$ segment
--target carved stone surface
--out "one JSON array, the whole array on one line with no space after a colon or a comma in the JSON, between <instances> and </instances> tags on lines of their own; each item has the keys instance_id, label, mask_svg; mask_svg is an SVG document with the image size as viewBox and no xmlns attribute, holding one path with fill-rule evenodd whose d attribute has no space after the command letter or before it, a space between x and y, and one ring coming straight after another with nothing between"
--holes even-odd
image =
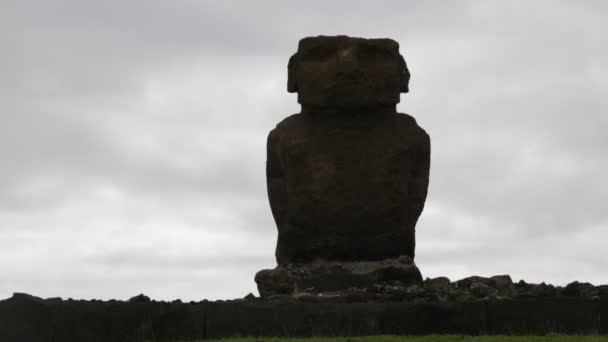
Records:
<instances>
[{"instance_id":1,"label":"carved stone surface","mask_svg":"<svg viewBox=\"0 0 608 342\"><path fill-rule=\"evenodd\" d=\"M318 259L329 261L379 261L406 256L413 260L415 253L415 225L423 209L429 181L430 153L430 138L412 116L395 112L401 92L407 92L410 75L397 43L390 39L367 39L342 36L319 36L305 38L300 41L297 53L292 56L288 65L288 91L298 93L298 101L302 106L301 113L292 115L280 122L269 134L267 145L267 185L271 209L278 228L278 239L275 253L279 267L274 274L282 274L281 266L308 263ZM292 277L292 287L299 281Z\"/></svg>"},{"instance_id":2,"label":"carved stone surface","mask_svg":"<svg viewBox=\"0 0 608 342\"><path fill-rule=\"evenodd\" d=\"M377 260L404 255L414 258L415 238L415 224L422 210L428 184L429 156L428 136L417 125L414 119L406 115L378 111L355 116L332 115L328 117L303 114L294 115L283 121L270 133L268 149L268 184L271 203L279 231L276 255L279 264L308 261L318 258L333 260Z\"/></svg>"},{"instance_id":3,"label":"carved stone surface","mask_svg":"<svg viewBox=\"0 0 608 342\"><path fill-rule=\"evenodd\" d=\"M290 59L288 89L298 92L298 100L302 105L302 112L286 118L268 136L267 182L271 207L279 232L276 254L278 264L309 261L318 258L333 260L378 260L406 255L414 258L415 236L415 224L423 208L427 192L430 157L430 138L410 115L395 113L400 91L407 91L409 72L394 40L386 39L365 39L342 36L332 37L321 36L305 38L300 41L298 52Z\"/></svg>"}]
</instances>

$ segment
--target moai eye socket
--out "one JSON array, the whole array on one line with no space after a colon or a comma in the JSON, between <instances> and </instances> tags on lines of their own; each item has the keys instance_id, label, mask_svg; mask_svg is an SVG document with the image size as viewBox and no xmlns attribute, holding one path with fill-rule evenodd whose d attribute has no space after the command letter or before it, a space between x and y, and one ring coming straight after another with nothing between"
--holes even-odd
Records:
<instances>
[{"instance_id":1,"label":"moai eye socket","mask_svg":"<svg viewBox=\"0 0 608 342\"><path fill-rule=\"evenodd\" d=\"M395 57L395 53L389 49L381 47L376 45L366 44L362 44L358 50L358 58L361 63L369 65L371 64L384 62L392 59Z\"/></svg>"},{"instance_id":2,"label":"moai eye socket","mask_svg":"<svg viewBox=\"0 0 608 342\"><path fill-rule=\"evenodd\" d=\"M300 59L304 61L314 61L323 60L335 56L338 48L334 45L326 44L324 45L320 45L314 46L302 52Z\"/></svg>"}]
</instances>

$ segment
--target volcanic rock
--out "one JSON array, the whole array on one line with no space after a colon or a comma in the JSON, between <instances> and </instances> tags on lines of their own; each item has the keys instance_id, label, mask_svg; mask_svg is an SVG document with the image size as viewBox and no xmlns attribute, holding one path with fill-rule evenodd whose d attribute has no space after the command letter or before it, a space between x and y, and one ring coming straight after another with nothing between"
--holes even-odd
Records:
<instances>
[{"instance_id":1,"label":"volcanic rock","mask_svg":"<svg viewBox=\"0 0 608 342\"><path fill-rule=\"evenodd\" d=\"M281 294L292 295L299 295L304 293L322 294L329 297L331 291L336 295L353 295L358 291L373 291L379 285L391 285L405 287L414 284L421 284L422 278L418 269L410 258L406 257L387 259L380 261L363 261L349 262L327 261L319 259L311 263L279 265L275 269L259 271L255 279L262 297Z\"/></svg>"},{"instance_id":2,"label":"volcanic rock","mask_svg":"<svg viewBox=\"0 0 608 342\"><path fill-rule=\"evenodd\" d=\"M343 36L306 37L299 42L298 51L290 59L288 66L288 91L298 93L298 101L302 106L301 112L290 116L278 124L268 135L266 174L270 206L279 232L275 255L279 266L275 270L263 270L255 277L261 294L302 292L301 285L319 289L346 289L350 287L369 287L368 281L392 281L396 279L421 282L419 270L413 271L414 265L394 267L377 266L373 273L363 275L351 271L352 265L342 271L340 263L357 262L382 262L403 257L415 258L415 225L424 207L429 180L430 156L430 138L411 115L397 113L396 108L401 92L407 92L410 75L397 43L390 39L368 39ZM311 264L320 259L323 267Z\"/></svg>"}]
</instances>

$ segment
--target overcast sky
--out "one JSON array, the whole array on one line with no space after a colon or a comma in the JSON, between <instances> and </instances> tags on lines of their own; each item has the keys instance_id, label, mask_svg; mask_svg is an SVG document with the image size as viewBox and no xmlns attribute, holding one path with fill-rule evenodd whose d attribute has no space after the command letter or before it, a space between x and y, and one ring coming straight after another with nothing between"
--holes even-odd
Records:
<instances>
[{"instance_id":1,"label":"overcast sky","mask_svg":"<svg viewBox=\"0 0 608 342\"><path fill-rule=\"evenodd\" d=\"M275 267L274 251L277 234L268 204L265 181L266 134L283 118L300 110L295 94L286 93L287 62L302 37L324 34L396 39L411 71L410 93L402 95L398 110L413 115L431 137L432 150L429 195L417 228L417 263L425 277L446 276L453 280L472 275L510 274L513 279L562 285L575 280L608 284L608 195L608 115L608 3L604 1L293 1L1 1L0 9L0 298L10 297L13 292L26 292L43 297L123 299L142 293L160 300L234 299L257 291L253 278L258 269Z\"/></svg>"}]
</instances>

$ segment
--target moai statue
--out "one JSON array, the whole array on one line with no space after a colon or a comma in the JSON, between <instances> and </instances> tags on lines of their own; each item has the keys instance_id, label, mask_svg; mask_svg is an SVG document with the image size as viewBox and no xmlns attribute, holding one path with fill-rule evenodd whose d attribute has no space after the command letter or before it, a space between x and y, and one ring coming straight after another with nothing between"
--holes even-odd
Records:
<instances>
[{"instance_id":1,"label":"moai statue","mask_svg":"<svg viewBox=\"0 0 608 342\"><path fill-rule=\"evenodd\" d=\"M301 39L297 51L289 60L287 90L298 94L301 112L284 119L269 133L267 145L267 187L272 213L278 228L278 240L276 248L277 269L259 271L255 278L262 296L281 293L292 294L306 290L316 292L371 286L378 282L395 281L402 283L421 282L421 275L413 262L415 246L415 225L424 207L429 182L430 138L411 116L395 112L401 93L407 93L410 74L396 41L389 39L368 39L343 36L318 36Z\"/></svg>"}]
</instances>

